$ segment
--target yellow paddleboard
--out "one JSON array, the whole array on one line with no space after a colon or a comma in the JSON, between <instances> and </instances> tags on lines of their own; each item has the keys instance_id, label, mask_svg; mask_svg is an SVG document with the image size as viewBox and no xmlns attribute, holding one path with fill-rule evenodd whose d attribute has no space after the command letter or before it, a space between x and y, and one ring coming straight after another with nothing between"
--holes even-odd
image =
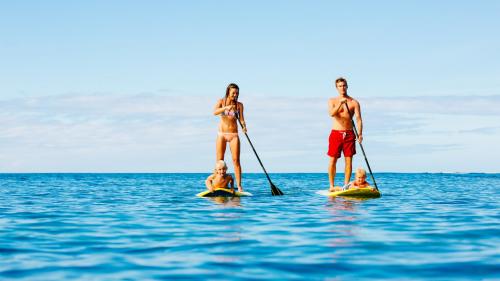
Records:
<instances>
[{"instance_id":1,"label":"yellow paddleboard","mask_svg":"<svg viewBox=\"0 0 500 281\"><path fill-rule=\"evenodd\" d=\"M343 196L348 197L369 198L376 198L381 197L381 195L379 191L374 188L370 186L369 187L361 188L356 188L339 191L330 192L329 190L322 190L315 192L318 194L331 197Z\"/></svg>"},{"instance_id":2,"label":"yellow paddleboard","mask_svg":"<svg viewBox=\"0 0 500 281\"><path fill-rule=\"evenodd\" d=\"M252 194L248 192L241 192L235 191L234 193L230 190L232 189L222 188L217 188L213 190L215 191L211 191L207 190L199 193L195 196L202 197L237 197L252 196Z\"/></svg>"}]
</instances>

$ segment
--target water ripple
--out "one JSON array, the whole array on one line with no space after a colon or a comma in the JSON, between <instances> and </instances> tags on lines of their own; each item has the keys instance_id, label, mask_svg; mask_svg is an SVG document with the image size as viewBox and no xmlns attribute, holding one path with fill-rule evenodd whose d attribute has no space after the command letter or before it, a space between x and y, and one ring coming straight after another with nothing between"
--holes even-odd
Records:
<instances>
[{"instance_id":1,"label":"water ripple","mask_svg":"<svg viewBox=\"0 0 500 281\"><path fill-rule=\"evenodd\" d=\"M203 188L204 174L0 174L0 250L0 278L22 280L156 280L161 279L174 280L246 280L269 279L336 280L390 279L395 280L443 280L500 279L500 218L498 198L500 183L500 174L376 174L383 196L377 199L361 200L322 197L313 192L326 186L327 176L323 174L273 174L273 182L287 194L282 197L271 197L268 181L260 174L245 175L245 187L255 196L246 198L198 198L193 196Z\"/></svg>"}]
</instances>

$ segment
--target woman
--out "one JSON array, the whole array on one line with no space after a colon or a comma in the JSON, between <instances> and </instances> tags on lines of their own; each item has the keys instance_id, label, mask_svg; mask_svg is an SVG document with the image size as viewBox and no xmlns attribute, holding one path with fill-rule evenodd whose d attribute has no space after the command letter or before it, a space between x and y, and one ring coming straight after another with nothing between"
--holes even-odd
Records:
<instances>
[{"instance_id":1,"label":"woman","mask_svg":"<svg viewBox=\"0 0 500 281\"><path fill-rule=\"evenodd\" d=\"M243 131L246 132L246 126L243 113L243 103L238 102L239 88L236 84L232 83L227 86L225 97L217 102L214 109L214 115L221 115L216 143L216 160L224 160L227 143L229 143L233 161L237 186L239 192L244 192L241 183L240 147L240 140L238 134L238 118L240 119Z\"/></svg>"}]
</instances>

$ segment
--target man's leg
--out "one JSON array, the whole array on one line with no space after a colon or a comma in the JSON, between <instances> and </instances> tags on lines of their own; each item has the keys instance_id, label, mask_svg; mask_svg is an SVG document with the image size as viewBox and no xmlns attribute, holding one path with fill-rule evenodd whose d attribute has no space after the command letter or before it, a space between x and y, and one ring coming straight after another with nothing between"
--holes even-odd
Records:
<instances>
[{"instance_id":1,"label":"man's leg","mask_svg":"<svg viewBox=\"0 0 500 281\"><path fill-rule=\"evenodd\" d=\"M329 165L328 170L328 174L329 178L330 186L329 190L332 191L334 190L334 183L336 172L336 163L338 158L334 157L330 157Z\"/></svg>"},{"instance_id":2,"label":"man's leg","mask_svg":"<svg viewBox=\"0 0 500 281\"><path fill-rule=\"evenodd\" d=\"M348 184L350 181L351 176L352 172L352 157L345 157L345 176L344 185Z\"/></svg>"}]
</instances>

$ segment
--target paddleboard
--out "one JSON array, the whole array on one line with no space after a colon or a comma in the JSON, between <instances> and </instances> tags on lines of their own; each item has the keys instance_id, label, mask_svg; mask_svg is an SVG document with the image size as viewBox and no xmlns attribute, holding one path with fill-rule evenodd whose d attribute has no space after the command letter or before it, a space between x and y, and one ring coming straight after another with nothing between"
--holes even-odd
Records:
<instances>
[{"instance_id":1,"label":"paddleboard","mask_svg":"<svg viewBox=\"0 0 500 281\"><path fill-rule=\"evenodd\" d=\"M240 192L236 191L233 193L230 189L222 188L217 188L213 190L215 191L211 191L207 190L199 193L195 196L202 197L240 197L251 196L253 195L249 192Z\"/></svg>"},{"instance_id":2,"label":"paddleboard","mask_svg":"<svg viewBox=\"0 0 500 281\"><path fill-rule=\"evenodd\" d=\"M329 190L320 190L316 192L317 194L325 196L334 197L341 196L348 197L369 198L377 198L381 196L380 192L372 187L370 186L368 187L362 188L346 189L348 190L330 192Z\"/></svg>"}]
</instances>

